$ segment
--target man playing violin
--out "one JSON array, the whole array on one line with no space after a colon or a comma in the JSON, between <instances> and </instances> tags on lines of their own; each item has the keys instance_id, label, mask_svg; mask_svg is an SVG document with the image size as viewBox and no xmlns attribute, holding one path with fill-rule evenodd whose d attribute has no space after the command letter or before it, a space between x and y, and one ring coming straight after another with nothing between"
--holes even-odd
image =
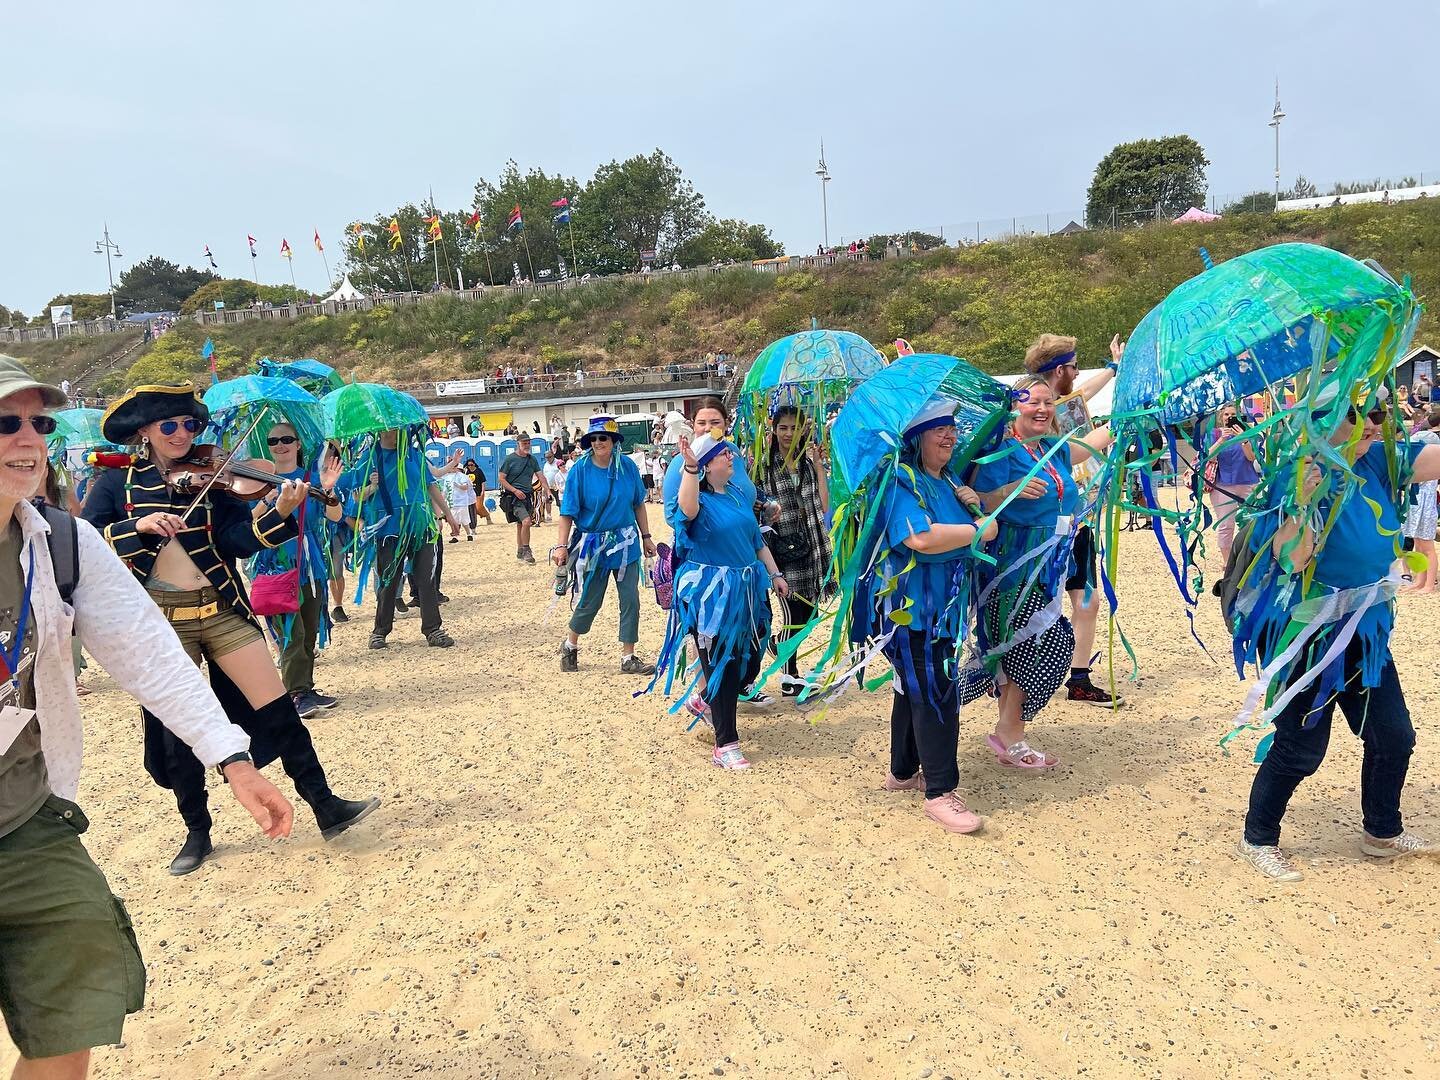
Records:
<instances>
[{"instance_id":1,"label":"man playing violin","mask_svg":"<svg viewBox=\"0 0 1440 1080\"><path fill-rule=\"evenodd\" d=\"M182 492L171 481L196 469L185 463L210 415L190 384L139 386L112 402L101 422L107 441L140 445L138 457L124 468L107 470L92 483L82 517L97 528L172 624L191 660L209 659L211 682L230 717L252 736L254 755L261 766L278 756L302 799L311 807L324 839L331 839L376 809L379 798L356 801L339 798L331 790L309 734L279 676L254 615L236 561L297 538L297 525L291 514L310 493L304 480L280 480L274 505L252 515L251 506L222 488L202 493L191 476ZM170 870L175 875L193 872L212 852L204 768L189 749L147 712L145 716L145 766L157 783L173 790L188 835Z\"/></svg>"}]
</instances>

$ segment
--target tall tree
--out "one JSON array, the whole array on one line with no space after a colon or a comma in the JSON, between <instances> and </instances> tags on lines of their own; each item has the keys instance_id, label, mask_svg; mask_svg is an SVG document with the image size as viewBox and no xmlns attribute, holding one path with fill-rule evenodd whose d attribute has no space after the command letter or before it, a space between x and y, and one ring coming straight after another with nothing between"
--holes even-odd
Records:
<instances>
[{"instance_id":1,"label":"tall tree","mask_svg":"<svg viewBox=\"0 0 1440 1080\"><path fill-rule=\"evenodd\" d=\"M685 267L728 262L742 262L758 259L774 258L784 253L783 245L776 241L765 226L734 219L712 221L694 237L676 247L673 259Z\"/></svg>"},{"instance_id":2,"label":"tall tree","mask_svg":"<svg viewBox=\"0 0 1440 1080\"><path fill-rule=\"evenodd\" d=\"M182 269L176 264L157 255L153 255L123 272L116 290L116 306L128 312L178 311L183 302L203 285L219 278L211 272L188 267Z\"/></svg>"},{"instance_id":3,"label":"tall tree","mask_svg":"<svg viewBox=\"0 0 1440 1080\"><path fill-rule=\"evenodd\" d=\"M544 269L558 271L561 258L569 266L571 259L568 232L552 220L558 211L551 205L561 199L574 200L579 189L576 180L534 168L523 174L514 160L508 161L495 183L482 178L475 186L473 212L479 214L478 230L469 226L470 244L465 264L467 278L483 278L488 281L493 268L494 283L509 281L517 264L523 276L531 277L531 263L537 276ZM523 225L516 229L509 228L509 219L516 206L520 206ZM485 265L485 248L489 248L490 266Z\"/></svg>"},{"instance_id":4,"label":"tall tree","mask_svg":"<svg viewBox=\"0 0 1440 1080\"><path fill-rule=\"evenodd\" d=\"M27 320L22 311L17 308L12 309L0 304L0 326L8 327L15 326L24 326Z\"/></svg>"},{"instance_id":5,"label":"tall tree","mask_svg":"<svg viewBox=\"0 0 1440 1080\"><path fill-rule=\"evenodd\" d=\"M1209 163L1200 144L1185 134L1155 139L1144 139L1117 145L1098 164L1088 193L1086 214L1089 225L1101 226L1116 222L1125 225L1143 214L1177 216L1187 208L1204 204L1207 189L1205 171Z\"/></svg>"},{"instance_id":6,"label":"tall tree","mask_svg":"<svg viewBox=\"0 0 1440 1080\"><path fill-rule=\"evenodd\" d=\"M677 249L695 237L711 222L702 197L669 157L657 148L653 153L602 165L580 196L580 204L572 219L585 268L605 273L629 272L640 268L640 252L655 249L661 262L671 262Z\"/></svg>"}]
</instances>

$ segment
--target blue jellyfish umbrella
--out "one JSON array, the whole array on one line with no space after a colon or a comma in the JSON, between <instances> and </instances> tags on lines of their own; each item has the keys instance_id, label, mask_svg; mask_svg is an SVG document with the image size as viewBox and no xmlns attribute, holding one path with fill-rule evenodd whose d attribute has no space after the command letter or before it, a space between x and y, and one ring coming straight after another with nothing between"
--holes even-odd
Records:
<instances>
[{"instance_id":1,"label":"blue jellyfish umbrella","mask_svg":"<svg viewBox=\"0 0 1440 1080\"><path fill-rule=\"evenodd\" d=\"M315 396L293 380L259 375L249 375L212 385L204 394L203 401L211 413L211 429L226 449L240 450L252 457L265 457L265 438L276 423L287 423L294 428L305 452L305 461L317 461L325 436L324 407ZM260 406L269 406L268 412L243 448L232 444L251 424Z\"/></svg>"},{"instance_id":2,"label":"blue jellyfish umbrella","mask_svg":"<svg viewBox=\"0 0 1440 1080\"><path fill-rule=\"evenodd\" d=\"M257 362L257 372L262 376L287 379L300 385L318 398L344 385L342 377L331 367L314 359L306 358L288 362L276 361L266 357Z\"/></svg>"}]
</instances>

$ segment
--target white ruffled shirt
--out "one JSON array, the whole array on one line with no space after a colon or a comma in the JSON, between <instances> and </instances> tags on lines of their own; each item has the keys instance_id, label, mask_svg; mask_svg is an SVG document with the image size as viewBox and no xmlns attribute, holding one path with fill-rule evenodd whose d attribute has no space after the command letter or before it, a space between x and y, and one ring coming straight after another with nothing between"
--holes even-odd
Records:
<instances>
[{"instance_id":1,"label":"white ruffled shirt","mask_svg":"<svg viewBox=\"0 0 1440 1080\"><path fill-rule=\"evenodd\" d=\"M50 526L29 502L20 502L14 511L22 530L21 567L27 566L32 545L35 554L31 617L35 620L36 654L33 680L42 746L52 792L73 801L78 791L83 748L83 724L78 702L70 638L73 627L83 646L118 683L186 744L207 768L249 748L249 736L229 721L196 664L189 659L165 616L96 530L84 520L76 520L80 572L70 605L60 599L46 536Z\"/></svg>"}]
</instances>

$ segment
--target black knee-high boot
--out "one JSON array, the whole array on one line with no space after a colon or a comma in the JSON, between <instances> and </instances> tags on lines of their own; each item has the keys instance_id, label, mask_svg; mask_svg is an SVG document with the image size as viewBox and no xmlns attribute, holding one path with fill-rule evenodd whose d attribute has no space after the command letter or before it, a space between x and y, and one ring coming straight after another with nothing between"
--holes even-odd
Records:
<instances>
[{"instance_id":1,"label":"black knee-high boot","mask_svg":"<svg viewBox=\"0 0 1440 1080\"><path fill-rule=\"evenodd\" d=\"M289 694L282 694L279 698L254 711L256 722L265 732L278 752L283 768L294 784L298 794L310 806L325 839L334 837L372 812L380 803L377 797L353 801L339 798L331 790L307 729Z\"/></svg>"}]
</instances>

